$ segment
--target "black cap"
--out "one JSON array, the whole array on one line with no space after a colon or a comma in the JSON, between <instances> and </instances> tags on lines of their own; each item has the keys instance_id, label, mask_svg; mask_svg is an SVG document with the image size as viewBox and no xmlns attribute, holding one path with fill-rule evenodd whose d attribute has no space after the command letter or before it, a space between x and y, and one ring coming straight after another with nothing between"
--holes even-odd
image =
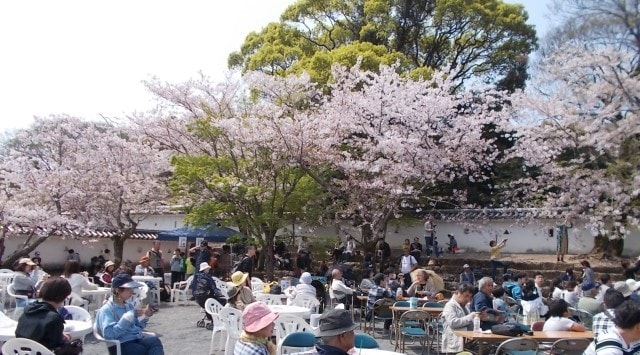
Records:
<instances>
[{"instance_id":1,"label":"black cap","mask_svg":"<svg viewBox=\"0 0 640 355\"><path fill-rule=\"evenodd\" d=\"M342 309L332 309L322 315L319 321L320 326L317 334L319 337L332 336L338 335L350 331L354 330L360 326L354 323L353 322L349 311Z\"/></svg>"}]
</instances>

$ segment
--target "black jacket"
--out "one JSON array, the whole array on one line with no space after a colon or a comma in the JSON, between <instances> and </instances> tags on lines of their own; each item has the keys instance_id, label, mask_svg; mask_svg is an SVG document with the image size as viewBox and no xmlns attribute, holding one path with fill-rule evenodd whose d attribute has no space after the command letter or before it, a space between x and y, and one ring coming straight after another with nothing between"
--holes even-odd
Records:
<instances>
[{"instance_id":1,"label":"black jacket","mask_svg":"<svg viewBox=\"0 0 640 355\"><path fill-rule=\"evenodd\" d=\"M37 301L25 307L24 312L19 318L16 330L16 337L21 338L27 338L35 341L43 345L49 349L54 349L64 344L63 332L64 328L64 321L62 317L53 306L45 302Z\"/></svg>"}]
</instances>

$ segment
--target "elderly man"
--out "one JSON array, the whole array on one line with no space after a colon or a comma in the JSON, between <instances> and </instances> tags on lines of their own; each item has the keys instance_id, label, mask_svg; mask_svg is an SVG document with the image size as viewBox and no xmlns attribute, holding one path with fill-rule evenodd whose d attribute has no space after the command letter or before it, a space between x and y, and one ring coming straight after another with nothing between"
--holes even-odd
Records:
<instances>
[{"instance_id":1,"label":"elderly man","mask_svg":"<svg viewBox=\"0 0 640 355\"><path fill-rule=\"evenodd\" d=\"M347 310L335 309L326 312L322 315L319 321L319 327L317 334L322 340L322 344L316 347L317 353L321 355L347 355L349 350L355 347L355 335L354 330L359 326L352 321L350 313Z\"/></svg>"},{"instance_id":2,"label":"elderly man","mask_svg":"<svg viewBox=\"0 0 640 355\"><path fill-rule=\"evenodd\" d=\"M347 300L347 295L353 295L353 290L347 286L345 284L342 277L342 271L339 269L334 269L331 274L332 274L332 278L330 290L330 296L336 305L338 303L343 303L348 310L349 306Z\"/></svg>"},{"instance_id":3,"label":"elderly man","mask_svg":"<svg viewBox=\"0 0 640 355\"><path fill-rule=\"evenodd\" d=\"M466 283L461 283L453 296L445 306L442 315L444 322L444 329L442 339L441 353L456 353L462 351L464 343L463 338L454 334L455 330L473 330L473 318L481 314L477 312L468 312L466 306L472 299L474 290L474 286Z\"/></svg>"},{"instance_id":4,"label":"elderly man","mask_svg":"<svg viewBox=\"0 0 640 355\"><path fill-rule=\"evenodd\" d=\"M481 318L481 329L486 330L491 329L492 326L503 322L503 315L498 311L493 308L492 294L493 288L493 280L489 277L483 277L478 283L479 291L474 295L470 307L470 311L486 313Z\"/></svg>"},{"instance_id":5,"label":"elderly man","mask_svg":"<svg viewBox=\"0 0 640 355\"><path fill-rule=\"evenodd\" d=\"M593 315L602 312L605 308L603 302L596 300L595 298L599 291L600 283L586 282L582 284L581 288L583 292L583 297L580 298L577 304L577 308L588 312Z\"/></svg>"}]
</instances>

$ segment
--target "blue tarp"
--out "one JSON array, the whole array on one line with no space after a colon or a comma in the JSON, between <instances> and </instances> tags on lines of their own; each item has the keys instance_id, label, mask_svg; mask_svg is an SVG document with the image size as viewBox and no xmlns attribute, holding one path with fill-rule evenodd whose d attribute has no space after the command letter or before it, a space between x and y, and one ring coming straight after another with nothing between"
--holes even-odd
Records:
<instances>
[{"instance_id":1,"label":"blue tarp","mask_svg":"<svg viewBox=\"0 0 640 355\"><path fill-rule=\"evenodd\" d=\"M207 241L213 243L224 243L230 237L236 235L242 236L241 233L231 228L214 226L210 226L194 228L181 228L169 231L158 232L157 240L173 241L177 241L179 237L187 237L187 241L195 241L196 238L203 238Z\"/></svg>"}]
</instances>

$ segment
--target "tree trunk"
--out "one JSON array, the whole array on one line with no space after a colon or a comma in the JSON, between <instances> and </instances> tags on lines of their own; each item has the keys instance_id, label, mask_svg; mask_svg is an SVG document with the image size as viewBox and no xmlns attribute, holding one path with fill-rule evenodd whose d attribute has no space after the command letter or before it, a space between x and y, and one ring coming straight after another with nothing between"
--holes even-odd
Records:
<instances>
[{"instance_id":1,"label":"tree trunk","mask_svg":"<svg viewBox=\"0 0 640 355\"><path fill-rule=\"evenodd\" d=\"M5 268L13 268L14 263L19 259L26 256L34 250L41 244L47 240L49 236L54 233L50 233L47 237L40 237L36 238L33 242L30 242L30 238L34 236L32 234L22 246L22 248L20 248L15 251L2 261L1 265ZM2 239L4 243L4 238L2 238Z\"/></svg>"},{"instance_id":2,"label":"tree trunk","mask_svg":"<svg viewBox=\"0 0 640 355\"><path fill-rule=\"evenodd\" d=\"M123 252L125 239L123 236L117 235L113 237L113 254L114 258L113 262L115 263L116 268L120 266L120 265L123 260Z\"/></svg>"},{"instance_id":3,"label":"tree trunk","mask_svg":"<svg viewBox=\"0 0 640 355\"><path fill-rule=\"evenodd\" d=\"M265 268L267 282L273 280L274 272L274 242L275 236L277 231L273 231L267 231L265 234L265 246L263 249L263 253L261 253L265 255Z\"/></svg>"},{"instance_id":4,"label":"tree trunk","mask_svg":"<svg viewBox=\"0 0 640 355\"><path fill-rule=\"evenodd\" d=\"M616 239L610 239L606 236L598 235L594 237L594 246L588 254L597 255L601 255L601 257L612 257L610 256L621 257L624 247L624 239L620 238Z\"/></svg>"}]
</instances>

